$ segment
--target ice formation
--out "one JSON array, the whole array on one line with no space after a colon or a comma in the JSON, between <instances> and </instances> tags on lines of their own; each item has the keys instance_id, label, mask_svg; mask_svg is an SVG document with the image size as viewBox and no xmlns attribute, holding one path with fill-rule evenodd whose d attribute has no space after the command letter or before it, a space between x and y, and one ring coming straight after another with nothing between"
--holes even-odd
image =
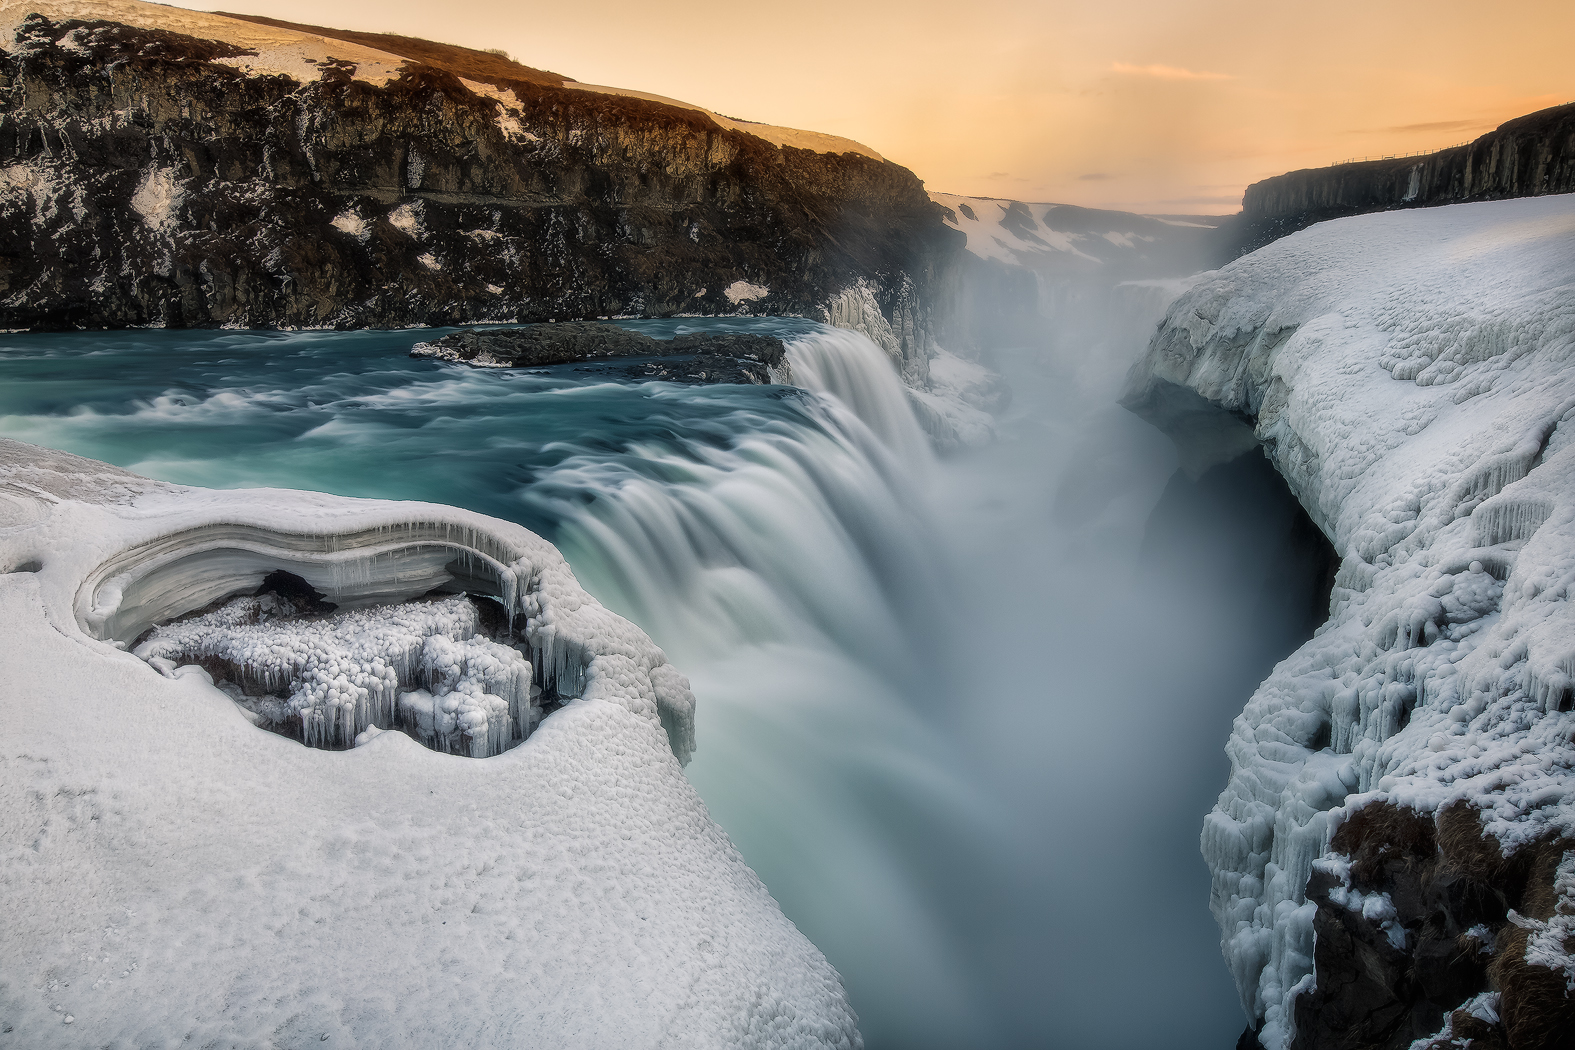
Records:
<instances>
[{"instance_id":1,"label":"ice formation","mask_svg":"<svg viewBox=\"0 0 1575 1050\"><path fill-rule=\"evenodd\" d=\"M1179 437L1228 452L1242 433L1262 444L1311 515L1343 554L1327 624L1265 681L1236 720L1228 747L1232 775L1201 835L1225 955L1265 1047L1282 1050L1296 1038L1296 996L1318 988L1309 882L1315 864L1335 886L1327 899L1360 909L1376 928L1395 921L1393 903L1357 895L1331 837L1359 814L1389 807L1439 824L1462 807L1471 815L1463 841L1488 843L1492 860L1575 840L1575 602L1575 198L1564 195L1381 214L1325 223L1281 240L1213 274L1176 302L1129 381L1127 403ZM1569 973L1564 914L1571 874L1561 865L1562 910L1532 931L1526 957L1535 966Z\"/></svg>"},{"instance_id":2,"label":"ice formation","mask_svg":"<svg viewBox=\"0 0 1575 1050\"><path fill-rule=\"evenodd\" d=\"M3 439L0 457L0 713L5 745L0 757L0 1017L16 1045L154 1045L859 1047L860 1039L837 973L787 919L706 811L678 763L693 745L689 685L642 632L586 595L554 547L519 526L451 508L280 490L215 491L163 484L96 462ZM537 684L564 702L510 749L483 762L453 757L376 724L400 698L419 732L430 710L433 740L472 755L484 711L486 751L517 735L532 691L524 653L501 641L513 634L532 654ZM270 701L324 714L317 733L354 750L327 753L256 729ZM276 571L298 577L339 608L326 615L256 591ZM491 596L514 614L499 631L462 594ZM240 678L222 692L205 667ZM163 672L124 650L138 642Z\"/></svg>"},{"instance_id":3,"label":"ice formation","mask_svg":"<svg viewBox=\"0 0 1575 1050\"><path fill-rule=\"evenodd\" d=\"M280 728L313 747L348 748L368 729L405 728L432 749L484 758L499 754L526 737L540 715L541 688L534 685L528 654L485 637L475 604L462 598L364 608L320 619L302 619L291 600L269 593L233 599L213 612L156 629L134 654L171 673L178 663L201 663L211 671L217 665L237 702L270 728Z\"/></svg>"}]
</instances>

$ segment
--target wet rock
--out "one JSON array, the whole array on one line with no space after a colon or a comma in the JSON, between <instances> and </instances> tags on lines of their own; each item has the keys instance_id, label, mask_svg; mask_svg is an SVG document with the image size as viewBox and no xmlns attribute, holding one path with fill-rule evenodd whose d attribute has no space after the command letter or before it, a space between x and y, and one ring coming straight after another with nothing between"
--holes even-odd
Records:
<instances>
[{"instance_id":1,"label":"wet rock","mask_svg":"<svg viewBox=\"0 0 1575 1050\"><path fill-rule=\"evenodd\" d=\"M731 333L688 333L666 341L610 324L571 322L484 331L466 330L412 346L411 355L492 368L540 368L573 363L598 366L595 370L610 377L636 381L657 380L684 383L726 383L763 384L787 380L788 369L782 340L771 336Z\"/></svg>"}]
</instances>

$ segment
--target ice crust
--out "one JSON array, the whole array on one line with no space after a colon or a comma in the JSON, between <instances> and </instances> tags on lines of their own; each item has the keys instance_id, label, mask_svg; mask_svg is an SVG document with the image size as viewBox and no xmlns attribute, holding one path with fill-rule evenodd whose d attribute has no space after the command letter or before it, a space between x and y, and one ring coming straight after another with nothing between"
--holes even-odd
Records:
<instances>
[{"instance_id":1,"label":"ice crust","mask_svg":"<svg viewBox=\"0 0 1575 1050\"><path fill-rule=\"evenodd\" d=\"M1284 1050L1292 1035L1291 998L1312 983L1312 906L1303 895L1314 861L1329 857L1330 834L1354 809L1380 799L1427 814L1463 799L1507 854L1552 832L1575 836L1575 713L1570 712L1575 667L1575 311L1575 197L1552 196L1372 215L1324 223L1270 245L1214 273L1177 301L1129 381L1128 402L1155 416L1178 417L1168 406L1197 404L1253 423L1253 433L1342 557L1327 624L1264 682L1235 722L1228 746L1231 778L1202 832L1202 849L1213 873L1212 906L1247 1015L1266 1021L1261 1038L1268 1050ZM1536 938L1553 969L1569 965L1552 937Z\"/></svg>"},{"instance_id":2,"label":"ice crust","mask_svg":"<svg viewBox=\"0 0 1575 1050\"><path fill-rule=\"evenodd\" d=\"M0 439L0 850L0 1013L17 1045L201 1046L857 1047L861 1042L837 973L786 918L710 816L677 761L693 744L689 685L642 632L590 599L553 547L519 526L449 508L281 490L217 491L168 485L74 456ZM124 649L152 626L221 602L189 644L238 655L266 680L305 653L345 693L324 655L340 644L353 655L372 633L394 636L434 700L469 679L494 696L519 695L523 653L464 637L475 615L458 596L394 607L435 589L491 595L516 610L513 626L564 703L510 750L480 762L427 749L403 733L362 729L353 750L327 753L266 732L199 667L155 668ZM274 570L297 574L341 608L305 635L303 621L248 595ZM255 650L266 638L281 649L270 661ZM148 638L156 648L192 623ZM387 688L360 686L386 703Z\"/></svg>"},{"instance_id":3,"label":"ice crust","mask_svg":"<svg viewBox=\"0 0 1575 1050\"><path fill-rule=\"evenodd\" d=\"M171 674L179 663L220 663L239 694L232 697L271 728L299 726L299 737L311 747L348 748L368 729L405 728L436 750L482 758L496 756L527 737L541 710L533 711L532 667L526 654L484 636L476 607L465 598L372 607L318 619L301 620L289 600L269 594L233 599L214 612L158 628L134 653ZM288 691L282 703L266 697Z\"/></svg>"}]
</instances>

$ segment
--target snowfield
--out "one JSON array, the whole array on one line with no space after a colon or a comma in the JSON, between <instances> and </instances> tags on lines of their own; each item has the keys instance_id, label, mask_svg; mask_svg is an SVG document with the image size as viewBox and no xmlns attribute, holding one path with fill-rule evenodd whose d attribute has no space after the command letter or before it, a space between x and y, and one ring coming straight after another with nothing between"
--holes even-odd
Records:
<instances>
[{"instance_id":1,"label":"snowfield","mask_svg":"<svg viewBox=\"0 0 1575 1050\"><path fill-rule=\"evenodd\" d=\"M0 454L0 900L0 1017L7 1046L855 1047L862 1044L836 972L786 918L707 812L679 766L693 744L689 686L644 634L585 595L554 548L521 527L449 508L277 490L212 491L157 483L93 461L3 440ZM318 750L263 730L199 668L147 663L124 650L153 624L256 586L270 566L301 575L346 610L406 599L443 585L499 596L568 702L505 753L481 760L430 750L403 733L367 731L352 751ZM519 656L491 652L516 675Z\"/></svg>"},{"instance_id":2,"label":"snowfield","mask_svg":"<svg viewBox=\"0 0 1575 1050\"><path fill-rule=\"evenodd\" d=\"M1465 806L1470 843L1485 833L1491 861L1541 850L1557 873L1533 867L1525 900L1542 899L1546 915L1498 918L1495 972L1504 994L1448 1003L1455 1024L1522 1024L1529 1008L1512 972L1575 975L1565 941L1575 900L1575 838L1575 712L1575 273L1575 196L1554 196L1378 214L1328 222L1278 241L1208 276L1176 302L1130 379L1126 403L1169 430L1196 457L1223 459L1259 442L1342 557L1327 624L1265 681L1233 724L1230 779L1201 835L1224 952L1266 1048L1281 1050L1295 1038L1297 993L1337 994L1313 972L1315 903L1306 892L1316 869L1330 908L1345 907L1398 952L1413 950L1431 928L1388 897L1354 887L1350 859L1331 851L1332 836L1363 811L1411 812L1440 828ZM1484 926L1463 933L1466 938L1493 952L1493 932Z\"/></svg>"}]
</instances>

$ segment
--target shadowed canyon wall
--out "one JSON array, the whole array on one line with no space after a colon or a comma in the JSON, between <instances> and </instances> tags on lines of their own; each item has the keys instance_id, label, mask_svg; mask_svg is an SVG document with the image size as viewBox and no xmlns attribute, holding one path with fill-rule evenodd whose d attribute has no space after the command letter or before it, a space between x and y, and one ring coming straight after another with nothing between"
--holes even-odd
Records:
<instances>
[{"instance_id":1,"label":"shadowed canyon wall","mask_svg":"<svg viewBox=\"0 0 1575 1050\"><path fill-rule=\"evenodd\" d=\"M15 328L227 325L373 327L674 314L762 313L822 316L850 294L879 310L900 343L887 351L922 363L929 338L931 287L961 244L911 171L868 154L782 147L680 105L565 86L561 79L484 54L451 47L394 58L394 75L366 76L351 62L326 59L297 77L266 71L267 59L237 44L104 21L56 20L33 14L0 50L0 326Z\"/></svg>"}]
</instances>

